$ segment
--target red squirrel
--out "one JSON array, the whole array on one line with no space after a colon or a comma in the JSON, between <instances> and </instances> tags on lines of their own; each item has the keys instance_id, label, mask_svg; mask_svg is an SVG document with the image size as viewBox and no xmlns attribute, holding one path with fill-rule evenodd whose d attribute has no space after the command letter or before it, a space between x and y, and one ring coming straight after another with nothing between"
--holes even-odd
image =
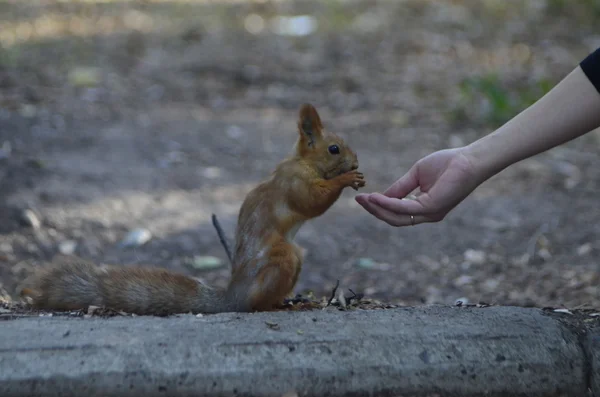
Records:
<instances>
[{"instance_id":1,"label":"red squirrel","mask_svg":"<svg viewBox=\"0 0 600 397\"><path fill-rule=\"evenodd\" d=\"M43 268L29 280L21 291L21 297L28 297L33 308L49 310L71 310L84 309L92 305L143 315L165 315L181 313L202 313L267 311L281 306L285 298L291 294L300 274L303 259L301 249L292 241L303 223L321 215L333 205L347 186L357 190L365 185L364 175L358 170L357 155L340 137L324 128L319 115L313 105L305 104L300 108L297 126L299 135L290 156L278 164L271 176L248 193L239 211L230 281L225 289L208 286L191 277L159 268L141 266L137 267L99 266L83 261L66 262Z\"/></svg>"}]
</instances>

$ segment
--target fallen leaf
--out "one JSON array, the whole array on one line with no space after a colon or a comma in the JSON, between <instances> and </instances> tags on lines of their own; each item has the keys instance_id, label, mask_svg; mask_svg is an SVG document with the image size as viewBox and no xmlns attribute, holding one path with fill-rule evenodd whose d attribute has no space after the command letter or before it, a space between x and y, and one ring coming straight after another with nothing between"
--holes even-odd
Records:
<instances>
[{"instance_id":1,"label":"fallen leaf","mask_svg":"<svg viewBox=\"0 0 600 397\"><path fill-rule=\"evenodd\" d=\"M89 315L93 315L94 313L100 309L100 308L101 307L97 306L90 305L87 310L87 314Z\"/></svg>"},{"instance_id":2,"label":"fallen leaf","mask_svg":"<svg viewBox=\"0 0 600 397\"><path fill-rule=\"evenodd\" d=\"M98 69L93 67L75 67L69 72L68 79L70 84L77 87L92 87L97 85L100 81L100 74Z\"/></svg>"},{"instance_id":3,"label":"fallen leaf","mask_svg":"<svg viewBox=\"0 0 600 397\"><path fill-rule=\"evenodd\" d=\"M375 267L376 263L373 259L369 258L359 258L356 263L357 266L362 268L369 269Z\"/></svg>"},{"instance_id":4,"label":"fallen leaf","mask_svg":"<svg viewBox=\"0 0 600 397\"><path fill-rule=\"evenodd\" d=\"M573 313L571 312L567 309L554 309L553 311L557 313L563 313L572 315Z\"/></svg>"},{"instance_id":5,"label":"fallen leaf","mask_svg":"<svg viewBox=\"0 0 600 397\"><path fill-rule=\"evenodd\" d=\"M275 330L279 330L280 328L278 323L275 323L267 321L264 323L271 329Z\"/></svg>"},{"instance_id":6,"label":"fallen leaf","mask_svg":"<svg viewBox=\"0 0 600 397\"><path fill-rule=\"evenodd\" d=\"M204 270L217 268L222 266L223 262L220 258L212 256L194 256L191 261L189 261L190 266L196 269Z\"/></svg>"},{"instance_id":7,"label":"fallen leaf","mask_svg":"<svg viewBox=\"0 0 600 397\"><path fill-rule=\"evenodd\" d=\"M35 229L37 229L41 227L41 223L40 221L34 212L30 209L25 209L21 214L21 221L23 225L29 226Z\"/></svg>"}]
</instances>

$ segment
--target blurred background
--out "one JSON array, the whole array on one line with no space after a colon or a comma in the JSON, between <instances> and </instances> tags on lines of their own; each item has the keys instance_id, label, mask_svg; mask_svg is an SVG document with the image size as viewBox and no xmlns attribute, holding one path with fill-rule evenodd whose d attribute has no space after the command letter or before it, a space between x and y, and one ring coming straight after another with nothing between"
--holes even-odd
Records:
<instances>
[{"instance_id":1,"label":"blurred background","mask_svg":"<svg viewBox=\"0 0 600 397\"><path fill-rule=\"evenodd\" d=\"M600 0L532 0L432 1L418 0L226 1L0 0L0 295L13 298L16 285L34 269L62 255L74 255L101 263L160 265L224 286L229 276L228 262L209 218L216 212L231 242L238 210L246 193L288 154L296 137L296 117L299 106L306 101L315 104L327 128L342 134L357 152L367 183L365 191L381 191L402 175L416 160L435 150L464 145L494 130L548 91L600 43L597 22L600 17ZM301 228L296 241L308 251L296 292L312 291L318 296L329 294L338 279L342 288L401 305L453 303L459 298L497 304L584 307L600 304L598 267L600 135L592 132L578 140L515 165L484 184L440 223L395 229L369 215L353 201L355 192L349 189L328 213Z\"/></svg>"}]
</instances>

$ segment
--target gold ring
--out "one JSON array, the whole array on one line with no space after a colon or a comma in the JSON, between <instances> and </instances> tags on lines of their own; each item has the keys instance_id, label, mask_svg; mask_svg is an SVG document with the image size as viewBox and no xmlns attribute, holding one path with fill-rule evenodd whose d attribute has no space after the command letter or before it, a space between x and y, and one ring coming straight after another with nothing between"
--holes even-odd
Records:
<instances>
[{"instance_id":1,"label":"gold ring","mask_svg":"<svg viewBox=\"0 0 600 397\"><path fill-rule=\"evenodd\" d=\"M411 226L414 226L415 225L414 220L414 216L412 215L410 215L411 221Z\"/></svg>"}]
</instances>

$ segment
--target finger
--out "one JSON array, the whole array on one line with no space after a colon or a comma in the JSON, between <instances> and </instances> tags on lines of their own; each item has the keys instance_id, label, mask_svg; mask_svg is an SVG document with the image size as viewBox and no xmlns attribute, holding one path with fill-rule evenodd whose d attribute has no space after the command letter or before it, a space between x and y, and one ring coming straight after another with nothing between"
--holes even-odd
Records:
<instances>
[{"instance_id":1,"label":"finger","mask_svg":"<svg viewBox=\"0 0 600 397\"><path fill-rule=\"evenodd\" d=\"M355 201L361 205L369 204L367 202L367 201L370 194L366 193L360 193L355 196Z\"/></svg>"},{"instance_id":2,"label":"finger","mask_svg":"<svg viewBox=\"0 0 600 397\"><path fill-rule=\"evenodd\" d=\"M431 212L426 209L420 202L416 200L392 198L381 194L374 193L368 196L368 201L389 211L398 215L424 215Z\"/></svg>"},{"instance_id":3,"label":"finger","mask_svg":"<svg viewBox=\"0 0 600 397\"><path fill-rule=\"evenodd\" d=\"M394 197L401 198L405 197L411 192L416 189L419 185L417 174L417 169L414 165L409 171L395 182L387 189L382 194L389 197Z\"/></svg>"},{"instance_id":4,"label":"finger","mask_svg":"<svg viewBox=\"0 0 600 397\"><path fill-rule=\"evenodd\" d=\"M389 225L397 227L415 225L422 223L433 222L425 216L416 215L411 218L411 215L399 215L389 211L375 204L366 200L360 203L367 211L377 218L389 224Z\"/></svg>"}]
</instances>

